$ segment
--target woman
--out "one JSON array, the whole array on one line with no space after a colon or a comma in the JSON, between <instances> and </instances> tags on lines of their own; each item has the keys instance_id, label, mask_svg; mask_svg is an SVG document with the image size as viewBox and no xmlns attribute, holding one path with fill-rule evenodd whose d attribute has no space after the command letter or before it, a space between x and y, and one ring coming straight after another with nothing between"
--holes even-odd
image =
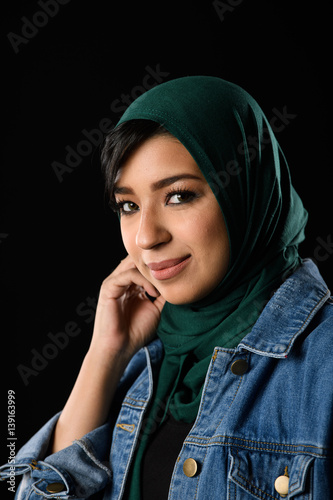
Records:
<instances>
[{"instance_id":1,"label":"woman","mask_svg":"<svg viewBox=\"0 0 333 500\"><path fill-rule=\"evenodd\" d=\"M290 181L288 166L270 126L257 103L240 87L213 77L186 77L167 82L147 92L130 106L105 142L102 159L109 199L119 216L123 241L128 255L101 286L92 342L67 405L26 444L17 457L16 474L25 474L17 498L90 498L99 491L103 499L212 499L291 498L323 500L333 494L331 477L332 381L332 341L333 311L331 296L314 263L300 259L297 246L303 240L307 214ZM8 466L3 466L3 477L8 477Z\"/></svg>"}]
</instances>

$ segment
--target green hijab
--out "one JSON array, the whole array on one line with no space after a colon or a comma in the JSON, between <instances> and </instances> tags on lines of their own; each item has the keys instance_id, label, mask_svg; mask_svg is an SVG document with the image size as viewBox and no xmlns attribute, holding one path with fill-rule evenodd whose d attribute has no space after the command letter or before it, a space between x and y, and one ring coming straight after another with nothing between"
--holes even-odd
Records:
<instances>
[{"instance_id":1,"label":"green hijab","mask_svg":"<svg viewBox=\"0 0 333 500\"><path fill-rule=\"evenodd\" d=\"M147 119L161 124L185 146L195 160L214 193L222 211L227 227L230 245L230 261L227 274L214 291L198 302L184 305L165 304L157 333L163 344L165 353L159 375L153 406L150 413L150 425L156 416L157 408L163 406L163 413L158 418L161 423L168 410L178 421L193 422L197 414L206 373L215 346L234 348L252 328L273 291L280 285L286 275L296 269L300 262L297 247L304 237L307 214L299 197L292 186L287 163L270 125L256 101L240 87L216 77L190 76L167 82L153 88L133 102L123 115L119 123L134 119ZM140 462L147 440L142 438L135 463Z\"/></svg>"}]
</instances>

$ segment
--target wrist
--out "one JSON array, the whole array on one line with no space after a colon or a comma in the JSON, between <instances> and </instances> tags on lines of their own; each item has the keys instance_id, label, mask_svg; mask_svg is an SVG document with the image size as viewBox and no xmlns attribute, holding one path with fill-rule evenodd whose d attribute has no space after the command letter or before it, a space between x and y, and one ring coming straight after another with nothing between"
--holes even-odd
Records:
<instances>
[{"instance_id":1,"label":"wrist","mask_svg":"<svg viewBox=\"0 0 333 500\"><path fill-rule=\"evenodd\" d=\"M95 367L108 370L112 369L112 371L117 370L124 370L132 357L134 353L132 354L126 349L112 349L92 344L91 344L86 355L86 360Z\"/></svg>"}]
</instances>

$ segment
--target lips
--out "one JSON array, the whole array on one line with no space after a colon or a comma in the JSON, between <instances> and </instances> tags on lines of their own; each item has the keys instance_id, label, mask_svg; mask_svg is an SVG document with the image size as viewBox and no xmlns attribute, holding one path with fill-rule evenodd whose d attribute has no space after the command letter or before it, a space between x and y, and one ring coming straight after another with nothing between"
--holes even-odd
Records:
<instances>
[{"instance_id":1,"label":"lips","mask_svg":"<svg viewBox=\"0 0 333 500\"><path fill-rule=\"evenodd\" d=\"M171 259L159 262L155 262L147 264L147 266L150 270L152 275L155 279L162 280L168 279L173 277L180 273L188 264L191 256L187 254L187 256L175 259Z\"/></svg>"}]
</instances>

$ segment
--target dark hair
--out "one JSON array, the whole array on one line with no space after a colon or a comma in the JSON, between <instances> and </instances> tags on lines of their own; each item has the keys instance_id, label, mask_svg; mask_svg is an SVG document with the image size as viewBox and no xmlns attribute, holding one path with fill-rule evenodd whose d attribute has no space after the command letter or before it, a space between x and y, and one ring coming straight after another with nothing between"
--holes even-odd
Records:
<instances>
[{"instance_id":1,"label":"dark hair","mask_svg":"<svg viewBox=\"0 0 333 500\"><path fill-rule=\"evenodd\" d=\"M115 204L114 193L114 186L118 171L124 163L135 150L139 146L146 140L156 136L171 135L163 126L156 122L144 119L135 119L124 122L114 129L105 137L101 152L101 160L102 170L105 180L105 194L111 207L114 209Z\"/></svg>"}]
</instances>

